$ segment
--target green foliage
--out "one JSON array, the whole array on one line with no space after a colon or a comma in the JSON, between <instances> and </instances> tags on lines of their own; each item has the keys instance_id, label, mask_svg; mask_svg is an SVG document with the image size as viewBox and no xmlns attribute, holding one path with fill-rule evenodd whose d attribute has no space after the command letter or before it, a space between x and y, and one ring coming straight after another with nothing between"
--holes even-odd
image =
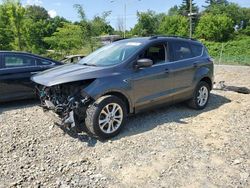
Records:
<instances>
[{"instance_id":1,"label":"green foliage","mask_svg":"<svg viewBox=\"0 0 250 188\"><path fill-rule=\"evenodd\" d=\"M4 12L8 15L10 23L9 25L11 30L12 30L14 36L14 40L12 43L13 48L17 50L23 50L24 42L23 35L24 23L25 13L25 9L21 4L19 1L12 0L8 0L7 2L6 0L4 6L6 6L6 12Z\"/></svg>"},{"instance_id":2,"label":"green foliage","mask_svg":"<svg viewBox=\"0 0 250 188\"><path fill-rule=\"evenodd\" d=\"M217 64L220 60L221 61L220 63L228 64L235 64L250 65L250 50L249 52L250 46L250 37L248 37L244 36L244 37L238 40L230 41L225 43L213 42L203 41L203 42L206 46L208 49L209 53L216 61ZM222 54L221 58L220 59L221 52Z\"/></svg>"},{"instance_id":3,"label":"green foliage","mask_svg":"<svg viewBox=\"0 0 250 188\"><path fill-rule=\"evenodd\" d=\"M178 10L179 14L184 16L188 16L188 15L190 12L190 0L183 0L182 4L180 5ZM198 7L194 2L193 4L193 0L192 1L192 12L198 12Z\"/></svg>"},{"instance_id":4,"label":"green foliage","mask_svg":"<svg viewBox=\"0 0 250 188\"><path fill-rule=\"evenodd\" d=\"M159 33L167 35L175 35L184 36L188 36L188 21L186 17L180 15L177 15L173 16L165 16L160 24L159 31Z\"/></svg>"},{"instance_id":5,"label":"green foliage","mask_svg":"<svg viewBox=\"0 0 250 188\"><path fill-rule=\"evenodd\" d=\"M45 37L44 40L46 42L50 45L51 49L53 49L57 50L63 54L67 54L73 49L79 48L83 46L82 41L82 31L80 26L68 23L64 23L63 27L57 29L57 31L50 37Z\"/></svg>"},{"instance_id":6,"label":"green foliage","mask_svg":"<svg viewBox=\"0 0 250 188\"><path fill-rule=\"evenodd\" d=\"M132 32L134 35L143 36L148 36L152 35L157 34L158 29L159 25L159 21L157 17L156 13L150 10L146 11L148 12L137 12L138 22L135 26Z\"/></svg>"},{"instance_id":7,"label":"green foliage","mask_svg":"<svg viewBox=\"0 0 250 188\"><path fill-rule=\"evenodd\" d=\"M49 19L49 15L46 9L42 7L34 5L30 5L32 6L27 6L26 9L26 17L31 19L36 22L36 21L45 20Z\"/></svg>"},{"instance_id":8,"label":"green foliage","mask_svg":"<svg viewBox=\"0 0 250 188\"><path fill-rule=\"evenodd\" d=\"M243 10L238 4L234 3L221 3L219 4L213 4L208 7L205 11L207 13L214 15L225 15L233 20L233 24L236 25L240 25L242 20L244 20L244 15Z\"/></svg>"},{"instance_id":9,"label":"green foliage","mask_svg":"<svg viewBox=\"0 0 250 188\"><path fill-rule=\"evenodd\" d=\"M250 8L242 8L242 10L244 17L242 19L243 24L242 27L244 29L248 27L246 26L250 26Z\"/></svg>"},{"instance_id":10,"label":"green foliage","mask_svg":"<svg viewBox=\"0 0 250 188\"><path fill-rule=\"evenodd\" d=\"M78 4L77 4L73 7L77 10L79 17L81 20L79 24L80 27L82 32L82 36L81 38L84 45L90 48L91 51L94 51L96 48L100 46L99 39L98 41L97 36L104 34L111 34L115 31L113 29L106 20L107 17L109 16L110 12L105 12L101 15L103 16L95 16L93 20L87 20L84 10L82 6Z\"/></svg>"},{"instance_id":11,"label":"green foliage","mask_svg":"<svg viewBox=\"0 0 250 188\"><path fill-rule=\"evenodd\" d=\"M225 15L216 15L206 14L201 17L196 29L196 37L212 41L224 41L229 40L234 31L234 27L232 19L228 17Z\"/></svg>"},{"instance_id":12,"label":"green foliage","mask_svg":"<svg viewBox=\"0 0 250 188\"><path fill-rule=\"evenodd\" d=\"M7 7L4 5L0 5L0 50L11 50L12 48L11 43L14 39L13 32L9 24L10 23L10 19L8 15L6 14L7 10Z\"/></svg>"},{"instance_id":13,"label":"green foliage","mask_svg":"<svg viewBox=\"0 0 250 188\"><path fill-rule=\"evenodd\" d=\"M180 14L179 13L179 8L176 4L175 6L170 8L168 11L168 16L172 16Z\"/></svg>"},{"instance_id":14,"label":"green foliage","mask_svg":"<svg viewBox=\"0 0 250 188\"><path fill-rule=\"evenodd\" d=\"M101 15L103 16L95 16L93 20L91 22L93 30L93 34L91 35L95 36L106 35L113 34L114 32L114 30L109 24L106 20L106 19L110 14L112 12L105 12Z\"/></svg>"}]
</instances>

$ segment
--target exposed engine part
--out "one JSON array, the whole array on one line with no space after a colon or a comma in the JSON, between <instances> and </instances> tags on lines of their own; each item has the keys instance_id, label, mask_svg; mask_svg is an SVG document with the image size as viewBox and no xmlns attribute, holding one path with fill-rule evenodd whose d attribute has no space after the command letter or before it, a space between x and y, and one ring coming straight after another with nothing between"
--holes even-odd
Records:
<instances>
[{"instance_id":1,"label":"exposed engine part","mask_svg":"<svg viewBox=\"0 0 250 188\"><path fill-rule=\"evenodd\" d=\"M90 101L91 99L86 93L82 91L84 87L85 86L81 83L72 83L70 84L66 84L49 87L39 86L37 86L38 93L41 101L41 106L42 106L44 110L53 110L62 120L62 124L66 124L71 126L72 127L76 126L75 125L75 121L76 117L79 119L81 119L77 116L83 116L83 113L85 113L86 107Z\"/></svg>"}]
</instances>

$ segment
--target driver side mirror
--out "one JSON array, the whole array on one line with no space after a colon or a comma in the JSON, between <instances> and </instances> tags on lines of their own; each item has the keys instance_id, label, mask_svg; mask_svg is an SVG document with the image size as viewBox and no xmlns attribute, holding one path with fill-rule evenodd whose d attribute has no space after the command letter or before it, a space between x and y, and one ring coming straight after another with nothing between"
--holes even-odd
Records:
<instances>
[{"instance_id":1,"label":"driver side mirror","mask_svg":"<svg viewBox=\"0 0 250 188\"><path fill-rule=\"evenodd\" d=\"M138 69L138 68L142 68L151 67L153 65L153 61L150 59L145 58L137 60L135 67Z\"/></svg>"}]
</instances>

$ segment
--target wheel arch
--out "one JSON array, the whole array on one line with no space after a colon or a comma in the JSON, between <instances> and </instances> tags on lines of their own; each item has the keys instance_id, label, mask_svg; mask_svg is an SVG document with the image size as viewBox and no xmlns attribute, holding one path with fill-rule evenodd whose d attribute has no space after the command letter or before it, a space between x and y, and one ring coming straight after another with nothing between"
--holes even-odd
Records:
<instances>
[{"instance_id":1,"label":"wheel arch","mask_svg":"<svg viewBox=\"0 0 250 188\"><path fill-rule=\"evenodd\" d=\"M195 74L194 81L195 85L196 85L201 81L206 81L204 82L208 83L209 86L212 91L213 85L213 70L212 72L211 67L208 67L204 66L202 67L201 67L197 70Z\"/></svg>"},{"instance_id":2,"label":"wheel arch","mask_svg":"<svg viewBox=\"0 0 250 188\"><path fill-rule=\"evenodd\" d=\"M209 86L211 91L213 87L213 85L212 80L207 76L205 77L204 77L199 81L203 81L206 82Z\"/></svg>"},{"instance_id":3,"label":"wheel arch","mask_svg":"<svg viewBox=\"0 0 250 188\"><path fill-rule=\"evenodd\" d=\"M125 103L127 111L127 113L133 113L133 108L132 103L128 96L122 92L120 91L110 91L106 92L100 96L111 95L115 96L119 98Z\"/></svg>"}]
</instances>

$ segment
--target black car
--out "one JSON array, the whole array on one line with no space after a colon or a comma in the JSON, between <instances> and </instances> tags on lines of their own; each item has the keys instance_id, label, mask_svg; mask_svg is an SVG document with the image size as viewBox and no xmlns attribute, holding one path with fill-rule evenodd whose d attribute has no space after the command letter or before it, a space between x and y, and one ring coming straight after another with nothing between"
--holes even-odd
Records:
<instances>
[{"instance_id":1,"label":"black car","mask_svg":"<svg viewBox=\"0 0 250 188\"><path fill-rule=\"evenodd\" d=\"M31 76L44 70L49 69L62 64L62 63L46 58L28 53L18 52L0 51L0 102L5 102L20 99L25 99L35 97L35 93L34 84L30 79Z\"/></svg>"},{"instance_id":2,"label":"black car","mask_svg":"<svg viewBox=\"0 0 250 188\"><path fill-rule=\"evenodd\" d=\"M134 114L147 109L161 105L165 105L182 101L188 101L189 106L198 109L204 109L208 102L210 91L212 88L214 69L213 68L213 62L208 53L205 46L196 40L177 37L169 37L153 36L155 37L129 39L119 41L103 47L81 60L78 64L72 64L61 66L52 70L49 70L32 77L32 80L38 84L41 101L44 108L55 111L63 120L63 123L70 124L73 126L82 126L85 124L87 129L94 135L100 138L108 138L117 135L122 127L128 114Z\"/></svg>"}]
</instances>

